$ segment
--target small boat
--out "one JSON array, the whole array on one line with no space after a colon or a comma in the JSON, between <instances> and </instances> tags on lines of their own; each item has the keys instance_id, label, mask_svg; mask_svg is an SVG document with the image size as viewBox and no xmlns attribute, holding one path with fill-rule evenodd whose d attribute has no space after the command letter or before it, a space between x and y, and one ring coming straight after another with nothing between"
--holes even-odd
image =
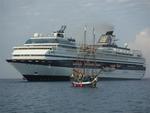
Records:
<instances>
[{"instance_id":1,"label":"small boat","mask_svg":"<svg viewBox=\"0 0 150 113\"><path fill-rule=\"evenodd\" d=\"M88 78L83 78L83 79L79 81L75 81L75 79L72 83L73 87L88 87L95 88L96 86L97 81L97 77L92 78L92 77L89 76L89 80Z\"/></svg>"},{"instance_id":2,"label":"small boat","mask_svg":"<svg viewBox=\"0 0 150 113\"><path fill-rule=\"evenodd\" d=\"M86 30L85 28L84 35L84 44L82 45L81 46L78 52L78 58L74 61L74 65L73 72L71 76L72 83L73 87L88 87L95 88L97 83L98 77L96 77L100 74L101 70L97 65L95 60L95 56L96 48L94 45L95 40L94 27L93 29L93 45L87 45L86 42ZM93 58L92 59L92 60L89 59ZM80 59L83 58L82 60Z\"/></svg>"}]
</instances>

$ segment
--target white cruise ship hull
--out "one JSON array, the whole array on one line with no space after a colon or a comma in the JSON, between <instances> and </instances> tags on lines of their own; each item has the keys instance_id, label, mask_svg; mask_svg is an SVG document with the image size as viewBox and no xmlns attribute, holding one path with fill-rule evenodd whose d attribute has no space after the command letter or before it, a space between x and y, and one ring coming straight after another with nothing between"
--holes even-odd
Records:
<instances>
[{"instance_id":1,"label":"white cruise ship hull","mask_svg":"<svg viewBox=\"0 0 150 113\"><path fill-rule=\"evenodd\" d=\"M20 63L15 63L11 62L11 63L23 76L23 77L29 81L66 81L70 80L70 76L72 72L72 68L62 67L51 66L43 65L30 64Z\"/></svg>"},{"instance_id":2,"label":"white cruise ship hull","mask_svg":"<svg viewBox=\"0 0 150 113\"><path fill-rule=\"evenodd\" d=\"M20 63L14 62L10 60L6 60L10 63L24 76L24 78L28 80L29 81L66 81L70 80L70 76L72 73L73 68L65 67L54 66L46 65L33 64L23 63L24 62ZM112 69L106 69L98 76L100 80L101 79L139 79L143 78L145 71L146 70L130 70L116 69L110 70Z\"/></svg>"}]
</instances>

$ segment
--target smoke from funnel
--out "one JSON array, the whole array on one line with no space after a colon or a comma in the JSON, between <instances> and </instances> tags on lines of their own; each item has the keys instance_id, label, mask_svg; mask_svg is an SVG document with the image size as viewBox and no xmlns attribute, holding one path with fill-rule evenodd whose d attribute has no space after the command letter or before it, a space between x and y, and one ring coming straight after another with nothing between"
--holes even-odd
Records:
<instances>
[{"instance_id":1,"label":"smoke from funnel","mask_svg":"<svg viewBox=\"0 0 150 113\"><path fill-rule=\"evenodd\" d=\"M148 28L140 32L136 35L136 40L135 38L134 42L130 43L129 46L134 49L138 49L142 51L144 58L145 56L146 62L146 77L150 77L149 73L150 75L150 55L149 50L150 46L149 42L150 44L150 28Z\"/></svg>"}]
</instances>

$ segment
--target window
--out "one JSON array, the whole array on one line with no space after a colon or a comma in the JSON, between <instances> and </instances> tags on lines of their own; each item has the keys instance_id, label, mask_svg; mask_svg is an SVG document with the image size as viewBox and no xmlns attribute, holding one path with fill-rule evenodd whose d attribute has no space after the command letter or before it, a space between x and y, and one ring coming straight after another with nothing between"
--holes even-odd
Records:
<instances>
[{"instance_id":1,"label":"window","mask_svg":"<svg viewBox=\"0 0 150 113\"><path fill-rule=\"evenodd\" d=\"M56 39L30 39L26 41L25 44L40 43L58 43L58 40Z\"/></svg>"},{"instance_id":2,"label":"window","mask_svg":"<svg viewBox=\"0 0 150 113\"><path fill-rule=\"evenodd\" d=\"M74 45L74 43L73 43L68 40L54 39L30 39L26 41L25 44L29 44L42 43L59 43L63 44Z\"/></svg>"}]
</instances>

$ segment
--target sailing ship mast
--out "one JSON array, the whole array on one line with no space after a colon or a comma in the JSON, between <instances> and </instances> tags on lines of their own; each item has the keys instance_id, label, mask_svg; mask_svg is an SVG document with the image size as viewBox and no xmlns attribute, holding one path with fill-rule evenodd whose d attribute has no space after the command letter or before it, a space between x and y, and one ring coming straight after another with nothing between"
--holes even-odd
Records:
<instances>
[{"instance_id":1,"label":"sailing ship mast","mask_svg":"<svg viewBox=\"0 0 150 113\"><path fill-rule=\"evenodd\" d=\"M73 78L74 76L73 80L75 81L72 82L73 86L77 87L80 86L80 87L85 86L96 87L97 77L96 73L94 73L94 68L96 68L95 55L95 50L96 52L95 45L95 30L93 27L93 44L91 45L87 45L86 42L86 32L87 28L85 25L84 30L84 38L83 43L80 48L79 53L81 54L77 55L81 57L75 61L79 63L81 60L82 64L81 66L77 64L78 68L77 70L76 67L73 71ZM89 69L86 69L87 68Z\"/></svg>"},{"instance_id":2,"label":"sailing ship mast","mask_svg":"<svg viewBox=\"0 0 150 113\"><path fill-rule=\"evenodd\" d=\"M95 28L93 27L92 31L93 39L92 43L93 41L92 45L87 45L86 40L87 25L86 27L85 25L84 30L84 37L83 46L80 48L83 53L83 64L82 71L83 69L82 74L82 79L84 75L85 76L92 76L96 75L96 72L94 71L96 67L95 54L96 50L95 46L96 48L95 43ZM89 69L90 71L91 72L87 72L88 68L86 71L86 67L88 66L88 63L92 65L93 66L89 67L93 69ZM87 60L91 57L93 59L90 61Z\"/></svg>"},{"instance_id":3,"label":"sailing ship mast","mask_svg":"<svg viewBox=\"0 0 150 113\"><path fill-rule=\"evenodd\" d=\"M94 62L94 66L96 66L95 55L95 31L94 26L92 32L93 36L93 40L92 53ZM94 69L92 67L92 74L94 74Z\"/></svg>"},{"instance_id":4,"label":"sailing ship mast","mask_svg":"<svg viewBox=\"0 0 150 113\"><path fill-rule=\"evenodd\" d=\"M85 66L86 68L85 63L85 58L86 46L86 36L87 26L85 26L84 29L84 38L83 51L84 55L83 58L84 56L83 67L83 73L85 76L86 73Z\"/></svg>"}]
</instances>

